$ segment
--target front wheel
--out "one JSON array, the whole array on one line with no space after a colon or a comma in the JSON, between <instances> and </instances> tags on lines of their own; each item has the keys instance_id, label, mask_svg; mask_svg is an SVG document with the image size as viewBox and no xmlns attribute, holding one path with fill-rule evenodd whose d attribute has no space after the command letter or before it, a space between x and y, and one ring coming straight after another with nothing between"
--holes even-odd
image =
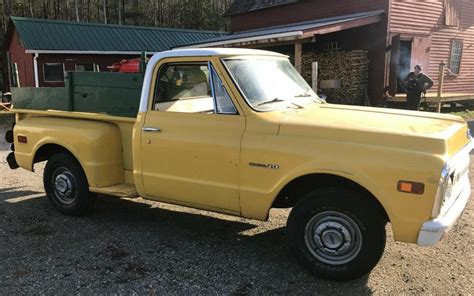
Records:
<instances>
[{"instance_id":1,"label":"front wheel","mask_svg":"<svg viewBox=\"0 0 474 296\"><path fill-rule=\"evenodd\" d=\"M71 215L75 216L82 215L90 211L95 201L95 194L89 192L87 179L81 166L75 158L70 155L65 153L61 153L52 156L48 161L45 167L43 179L45 191L50 201L56 210L66 215Z\"/></svg>"},{"instance_id":2,"label":"front wheel","mask_svg":"<svg viewBox=\"0 0 474 296\"><path fill-rule=\"evenodd\" d=\"M377 206L368 198L359 193L333 188L315 190L296 204L290 214L287 224L287 234L290 247L300 261L313 273L322 278L340 281L356 279L370 272L380 259L384 251L386 238L385 227L385 221Z\"/></svg>"}]
</instances>

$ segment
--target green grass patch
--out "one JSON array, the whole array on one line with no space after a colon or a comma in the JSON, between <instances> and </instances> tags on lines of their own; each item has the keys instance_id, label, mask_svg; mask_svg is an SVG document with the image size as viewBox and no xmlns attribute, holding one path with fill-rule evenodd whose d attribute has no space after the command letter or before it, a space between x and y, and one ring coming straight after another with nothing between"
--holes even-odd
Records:
<instances>
[{"instance_id":1,"label":"green grass patch","mask_svg":"<svg viewBox=\"0 0 474 296\"><path fill-rule=\"evenodd\" d=\"M442 113L447 113L460 116L467 120L471 120L474 119L474 107L470 106L456 106L458 107L444 108L442 109Z\"/></svg>"}]
</instances>

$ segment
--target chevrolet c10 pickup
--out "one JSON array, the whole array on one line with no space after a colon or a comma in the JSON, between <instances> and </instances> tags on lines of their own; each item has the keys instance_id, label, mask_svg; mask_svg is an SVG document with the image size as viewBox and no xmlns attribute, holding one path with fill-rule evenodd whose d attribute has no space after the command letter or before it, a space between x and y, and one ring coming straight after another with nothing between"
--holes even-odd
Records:
<instances>
[{"instance_id":1,"label":"chevrolet c10 pickup","mask_svg":"<svg viewBox=\"0 0 474 296\"><path fill-rule=\"evenodd\" d=\"M473 146L466 122L461 117L420 112L329 104L321 100L290 63L287 56L266 51L239 49L184 49L157 53L148 62L145 72L132 79L138 88L119 81L128 74L118 73L113 80L120 88L104 89L98 79L87 79L96 91L92 91L75 80L75 88L71 74L63 98L48 106L48 102L62 90L50 89L20 89L16 92L30 93L31 97L12 96L16 123L6 137L14 145L7 159L11 168L20 167L33 172L35 163L47 161L44 171L44 189L53 207L65 215L81 215L91 210L97 194L136 197L239 216L251 219L266 220L272 208L292 208L287 221L287 234L289 247L302 264L319 277L341 281L354 279L369 273L379 261L385 249L387 222L391 227L396 241L428 246L435 245L462 215L470 197L469 162ZM101 73L103 78L114 73ZM42 101L42 108L35 108Z\"/></svg>"}]
</instances>

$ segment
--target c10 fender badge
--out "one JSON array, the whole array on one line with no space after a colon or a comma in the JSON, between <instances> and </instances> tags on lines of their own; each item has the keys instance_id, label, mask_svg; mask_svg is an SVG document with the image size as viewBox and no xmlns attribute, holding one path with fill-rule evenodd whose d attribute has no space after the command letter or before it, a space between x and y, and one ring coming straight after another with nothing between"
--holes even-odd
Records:
<instances>
[{"instance_id":1,"label":"c10 fender badge","mask_svg":"<svg viewBox=\"0 0 474 296\"><path fill-rule=\"evenodd\" d=\"M270 169L278 169L281 167L277 164L264 164L252 162L250 162L249 165L251 166L263 168Z\"/></svg>"}]
</instances>

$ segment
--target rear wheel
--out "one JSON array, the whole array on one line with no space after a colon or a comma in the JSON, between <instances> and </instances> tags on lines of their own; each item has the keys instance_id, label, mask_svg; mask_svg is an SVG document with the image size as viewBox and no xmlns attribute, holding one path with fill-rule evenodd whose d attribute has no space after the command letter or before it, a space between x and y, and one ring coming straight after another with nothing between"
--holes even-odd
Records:
<instances>
[{"instance_id":1,"label":"rear wheel","mask_svg":"<svg viewBox=\"0 0 474 296\"><path fill-rule=\"evenodd\" d=\"M88 212L92 209L95 199L95 194L89 192L87 179L82 168L75 158L70 155L65 153L61 153L52 156L48 161L45 168L43 181L45 190L48 197L55 209L66 215L82 215Z\"/></svg>"},{"instance_id":2,"label":"rear wheel","mask_svg":"<svg viewBox=\"0 0 474 296\"><path fill-rule=\"evenodd\" d=\"M370 199L357 192L352 192L340 189L328 188L314 191L297 203L290 214L287 224L287 234L290 247L300 261L314 274L323 278L340 281L356 279L370 272L380 259L385 247L385 220L378 208Z\"/></svg>"}]
</instances>

